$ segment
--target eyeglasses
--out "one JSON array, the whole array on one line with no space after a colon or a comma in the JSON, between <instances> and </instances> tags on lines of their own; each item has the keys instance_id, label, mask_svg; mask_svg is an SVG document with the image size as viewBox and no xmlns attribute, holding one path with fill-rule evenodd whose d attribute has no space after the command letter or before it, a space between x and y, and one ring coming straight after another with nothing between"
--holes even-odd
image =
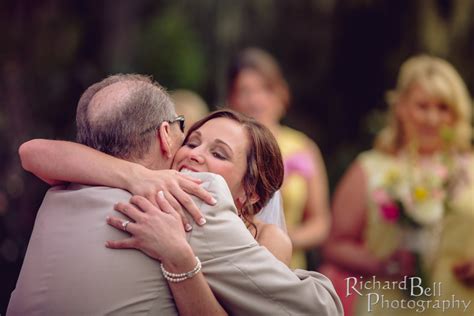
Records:
<instances>
[{"instance_id":1,"label":"eyeglasses","mask_svg":"<svg viewBox=\"0 0 474 316\"><path fill-rule=\"evenodd\" d=\"M182 133L184 133L185 129L185 117L182 115L180 115L175 118L175 119L167 121L169 124L173 124L173 123L177 122L179 123L179 127Z\"/></svg>"},{"instance_id":2,"label":"eyeglasses","mask_svg":"<svg viewBox=\"0 0 474 316\"><path fill-rule=\"evenodd\" d=\"M184 133L185 129L185 117L182 115L180 115L175 118L171 120L166 120L162 122L156 126L151 127L142 132L140 135L143 135L151 131L155 130L159 128L163 122L167 122L170 124L176 123L177 122L179 123L179 127L182 133Z\"/></svg>"}]
</instances>

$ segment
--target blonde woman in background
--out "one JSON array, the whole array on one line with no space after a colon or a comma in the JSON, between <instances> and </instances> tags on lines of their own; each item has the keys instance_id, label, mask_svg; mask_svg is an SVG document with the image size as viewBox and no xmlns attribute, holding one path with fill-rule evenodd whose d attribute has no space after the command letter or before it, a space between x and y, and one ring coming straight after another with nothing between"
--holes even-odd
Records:
<instances>
[{"instance_id":1,"label":"blonde woman in background","mask_svg":"<svg viewBox=\"0 0 474 316\"><path fill-rule=\"evenodd\" d=\"M259 49L250 48L241 52L229 69L228 84L228 103L230 108L255 118L269 128L277 139L283 156L285 171L285 179L281 190L285 213L285 217L288 233L292 241L294 250L291 263L292 268L308 268L304 250L313 249L321 244L325 239L329 230L328 188L326 171L320 151L316 144L302 132L280 124L290 104L290 92L287 84L275 59L267 53Z\"/></svg>"},{"instance_id":2,"label":"blonde woman in background","mask_svg":"<svg viewBox=\"0 0 474 316\"><path fill-rule=\"evenodd\" d=\"M188 128L201 119L205 117L209 113L209 109L205 101L196 93L190 90L179 89L171 92L170 96L173 101L175 105L176 113L185 117L186 121L185 132L187 132Z\"/></svg>"},{"instance_id":3,"label":"blonde woman in background","mask_svg":"<svg viewBox=\"0 0 474 316\"><path fill-rule=\"evenodd\" d=\"M472 133L471 118L472 102L465 85L458 73L447 61L434 57L423 55L408 59L401 67L396 89L388 93L389 113L388 125L380 132L375 141L374 149L360 154L343 177L335 192L333 204L333 225L329 240L324 249L325 259L331 264L322 269L333 281L344 304L346 315L420 315L454 315L474 313L473 302L466 310L461 301L467 303L474 298L474 289L469 274L474 254L474 157L471 143ZM430 296L410 296L410 278L407 291L403 291L392 285L384 289L373 287L372 276L379 281L403 281L405 276L421 278L412 280L414 287L420 281L431 290L435 287ZM354 279L341 280L341 269L346 277L353 276L362 281L367 280L368 289L357 292L352 289ZM452 300L452 294L460 303L444 310L435 307L435 300ZM429 308L424 301L433 300ZM401 300L408 304L402 308Z\"/></svg>"}]
</instances>

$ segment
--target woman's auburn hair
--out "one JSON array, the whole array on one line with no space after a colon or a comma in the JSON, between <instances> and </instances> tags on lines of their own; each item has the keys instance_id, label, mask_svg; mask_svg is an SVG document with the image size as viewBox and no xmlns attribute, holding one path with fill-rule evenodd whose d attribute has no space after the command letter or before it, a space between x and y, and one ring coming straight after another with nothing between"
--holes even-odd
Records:
<instances>
[{"instance_id":1,"label":"woman's auburn hair","mask_svg":"<svg viewBox=\"0 0 474 316\"><path fill-rule=\"evenodd\" d=\"M453 66L443 59L427 55L419 55L408 59L402 65L399 72L396 89L387 92L386 97L389 106L387 126L380 131L375 140L374 146L375 148L388 153L396 153L403 145L403 131L400 119L396 115L396 108L400 102L400 98L408 93L413 86L418 85L424 89L431 96L439 99L443 102L454 112L455 122L453 129L452 142L449 146L452 150L462 152L471 150L472 130L471 120L472 112L472 102L469 93L463 80Z\"/></svg>"},{"instance_id":2,"label":"woman's auburn hair","mask_svg":"<svg viewBox=\"0 0 474 316\"><path fill-rule=\"evenodd\" d=\"M251 223L250 217L258 213L268 202L276 191L280 189L283 181L284 173L283 161L279 146L275 138L269 129L254 119L232 110L225 109L213 112L191 126L185 139L185 143L193 132L209 121L218 118L226 118L234 121L240 124L246 130L249 143L249 147L247 150L247 168L242 181L243 188L247 198L245 203L241 210L241 214L247 221ZM253 204L250 203L250 199L254 193L258 196L259 200Z\"/></svg>"}]
</instances>

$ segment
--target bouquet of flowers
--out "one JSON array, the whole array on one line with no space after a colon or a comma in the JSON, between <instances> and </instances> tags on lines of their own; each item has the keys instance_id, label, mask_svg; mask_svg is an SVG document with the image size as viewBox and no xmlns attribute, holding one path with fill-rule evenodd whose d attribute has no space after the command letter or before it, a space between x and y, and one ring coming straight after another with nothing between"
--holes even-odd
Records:
<instances>
[{"instance_id":1,"label":"bouquet of flowers","mask_svg":"<svg viewBox=\"0 0 474 316\"><path fill-rule=\"evenodd\" d=\"M416 165L412 163L398 164L381 175L372 197L379 211L380 216L383 221L399 226L400 235L400 246L410 251L415 255L416 263L415 270L417 275L427 282L424 271L425 264L431 260L435 254L439 240L441 226L440 224L447 208L447 204L449 181L449 174L447 166L439 161L424 165Z\"/></svg>"},{"instance_id":2,"label":"bouquet of flowers","mask_svg":"<svg viewBox=\"0 0 474 316\"><path fill-rule=\"evenodd\" d=\"M390 169L384 176L381 186L374 190L373 195L373 199L378 206L383 219L389 222L396 223L415 228L419 228L437 223L443 216L447 192L446 189L448 181L448 169L442 165L438 165L430 171L419 168L410 171L399 169Z\"/></svg>"}]
</instances>

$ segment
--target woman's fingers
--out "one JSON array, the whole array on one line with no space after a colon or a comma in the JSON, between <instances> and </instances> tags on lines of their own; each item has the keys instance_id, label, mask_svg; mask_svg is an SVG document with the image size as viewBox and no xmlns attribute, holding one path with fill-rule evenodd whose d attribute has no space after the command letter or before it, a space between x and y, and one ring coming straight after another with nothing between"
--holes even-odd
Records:
<instances>
[{"instance_id":1,"label":"woman's fingers","mask_svg":"<svg viewBox=\"0 0 474 316\"><path fill-rule=\"evenodd\" d=\"M128 239L118 240L111 240L107 241L105 245L106 245L107 248L116 249L135 249L135 240L132 238L126 238Z\"/></svg>"},{"instance_id":2,"label":"woman's fingers","mask_svg":"<svg viewBox=\"0 0 474 316\"><path fill-rule=\"evenodd\" d=\"M106 220L109 225L119 230L125 231L133 235L136 231L136 224L132 221L117 217L113 216L109 216Z\"/></svg>"},{"instance_id":3,"label":"woman's fingers","mask_svg":"<svg viewBox=\"0 0 474 316\"><path fill-rule=\"evenodd\" d=\"M143 219L143 215L142 211L137 208L133 205L129 203L126 203L120 202L116 204L115 203L114 208L115 210L132 219L133 221L138 222Z\"/></svg>"},{"instance_id":4,"label":"woman's fingers","mask_svg":"<svg viewBox=\"0 0 474 316\"><path fill-rule=\"evenodd\" d=\"M169 193L161 191L162 192L164 197L168 202L172 208L175 213L179 214L180 217L184 228L187 232L193 229L189 222L184 212L183 208L180 204L174 197L174 196ZM171 212L169 208L165 210L163 211L167 213L171 213ZM160 199L158 193L157 198Z\"/></svg>"},{"instance_id":5,"label":"woman's fingers","mask_svg":"<svg viewBox=\"0 0 474 316\"><path fill-rule=\"evenodd\" d=\"M136 195L130 199L130 203L134 205L136 208L145 213L152 212L161 211L158 206L153 205L149 200L144 197Z\"/></svg>"},{"instance_id":6,"label":"woman's fingers","mask_svg":"<svg viewBox=\"0 0 474 316\"><path fill-rule=\"evenodd\" d=\"M179 184L180 188L186 192L187 193L195 196L207 203L207 204L212 205L216 204L216 201L212 195L207 191L195 182L191 182L186 179L186 181L180 181ZM185 201L181 201L182 200L179 201L183 204L183 206ZM192 177L186 176L190 178Z\"/></svg>"},{"instance_id":7,"label":"woman's fingers","mask_svg":"<svg viewBox=\"0 0 474 316\"><path fill-rule=\"evenodd\" d=\"M163 192L161 190L158 194L158 203L161 209L165 212L175 217L175 218L179 218L180 216L180 214L176 211L165 197Z\"/></svg>"},{"instance_id":8,"label":"woman's fingers","mask_svg":"<svg viewBox=\"0 0 474 316\"><path fill-rule=\"evenodd\" d=\"M155 196L155 192L153 189L152 191L148 191L144 196L146 199L150 201L153 205L157 206L157 201Z\"/></svg>"},{"instance_id":9,"label":"woman's fingers","mask_svg":"<svg viewBox=\"0 0 474 316\"><path fill-rule=\"evenodd\" d=\"M181 212L183 212L182 208L180 204L174 197L171 193L164 191L160 191L163 192L165 198L171 206L172 207L174 211ZM156 196L157 202L158 204L158 193ZM168 210L162 210L165 212L169 213Z\"/></svg>"},{"instance_id":10,"label":"woman's fingers","mask_svg":"<svg viewBox=\"0 0 474 316\"><path fill-rule=\"evenodd\" d=\"M159 191L157 195L157 202L162 211L169 214L177 214L177 213L173 207L167 199L165 198L164 193L163 191Z\"/></svg>"},{"instance_id":11,"label":"woman's fingers","mask_svg":"<svg viewBox=\"0 0 474 316\"><path fill-rule=\"evenodd\" d=\"M201 184L203 181L201 179L190 176L192 175L188 175L184 173L179 172L181 173L178 173L180 177L193 182L197 184Z\"/></svg>"},{"instance_id":12,"label":"woman's fingers","mask_svg":"<svg viewBox=\"0 0 474 316\"><path fill-rule=\"evenodd\" d=\"M186 210L191 216L194 220L194 221L200 225L204 225L205 224L205 220L200 210L195 204L190 195L183 191L179 191L181 192L175 192L174 196L178 196L179 201ZM209 194L208 192L205 193Z\"/></svg>"}]
</instances>

